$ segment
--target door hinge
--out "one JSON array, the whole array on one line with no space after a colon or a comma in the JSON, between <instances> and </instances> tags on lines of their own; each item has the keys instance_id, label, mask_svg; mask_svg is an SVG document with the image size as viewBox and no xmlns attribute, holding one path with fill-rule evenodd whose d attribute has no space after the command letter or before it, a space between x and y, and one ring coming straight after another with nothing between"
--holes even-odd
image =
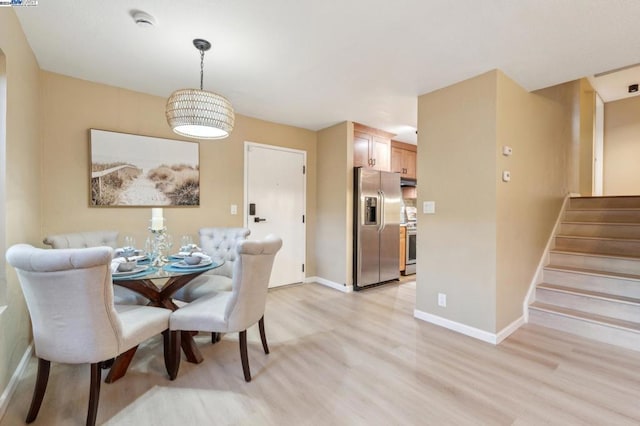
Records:
<instances>
[{"instance_id":1,"label":"door hinge","mask_svg":"<svg viewBox=\"0 0 640 426\"><path fill-rule=\"evenodd\" d=\"M302 169L303 173L303 176L306 172L306 166L303 165Z\"/></svg>"},{"instance_id":2,"label":"door hinge","mask_svg":"<svg viewBox=\"0 0 640 426\"><path fill-rule=\"evenodd\" d=\"M302 223L305 223L305 215L302 215Z\"/></svg>"},{"instance_id":3,"label":"door hinge","mask_svg":"<svg viewBox=\"0 0 640 426\"><path fill-rule=\"evenodd\" d=\"M305 272L305 266L306 265L302 264L302 272Z\"/></svg>"}]
</instances>

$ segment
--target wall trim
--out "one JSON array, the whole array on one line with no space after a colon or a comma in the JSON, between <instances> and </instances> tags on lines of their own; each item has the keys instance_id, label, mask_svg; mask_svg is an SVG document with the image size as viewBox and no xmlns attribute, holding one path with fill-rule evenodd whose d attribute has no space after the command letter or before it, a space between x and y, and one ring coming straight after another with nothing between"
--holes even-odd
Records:
<instances>
[{"instance_id":1,"label":"wall trim","mask_svg":"<svg viewBox=\"0 0 640 426\"><path fill-rule=\"evenodd\" d=\"M33 343L30 343L27 348L13 374L0 398L0 419L2 419L8 407L8 404L16 390L19 381L25 370L32 355L33 349Z\"/></svg>"},{"instance_id":2,"label":"wall trim","mask_svg":"<svg viewBox=\"0 0 640 426\"><path fill-rule=\"evenodd\" d=\"M414 311L414 317L421 320L440 326L465 335L491 344L496 345L501 342L525 323L524 318L520 317L496 334L492 333L454 321L416 309Z\"/></svg>"},{"instance_id":3,"label":"wall trim","mask_svg":"<svg viewBox=\"0 0 640 426\"><path fill-rule=\"evenodd\" d=\"M504 328L496 334L496 345L499 344L526 323L525 317L523 315Z\"/></svg>"},{"instance_id":4,"label":"wall trim","mask_svg":"<svg viewBox=\"0 0 640 426\"><path fill-rule=\"evenodd\" d=\"M311 277L306 277L303 283L310 283L312 282L320 284L345 293L349 293L353 292L353 286L348 286L341 284L323 278L321 277L313 276Z\"/></svg>"},{"instance_id":5,"label":"wall trim","mask_svg":"<svg viewBox=\"0 0 640 426\"><path fill-rule=\"evenodd\" d=\"M573 195L569 192L565 197L556 220L556 222L551 232L535 273L533 277L526 295L523 302L523 313L524 321L528 323L529 315L528 306L535 301L535 291L537 284L543 281L543 275L544 267L549 261L549 253L554 243L556 234L561 222L569 200Z\"/></svg>"}]
</instances>

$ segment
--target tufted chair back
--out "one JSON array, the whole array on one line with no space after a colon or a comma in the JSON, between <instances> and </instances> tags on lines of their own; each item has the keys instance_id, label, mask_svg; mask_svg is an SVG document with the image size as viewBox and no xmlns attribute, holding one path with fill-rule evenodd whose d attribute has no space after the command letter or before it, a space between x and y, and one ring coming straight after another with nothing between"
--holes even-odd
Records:
<instances>
[{"instance_id":1,"label":"tufted chair back","mask_svg":"<svg viewBox=\"0 0 640 426\"><path fill-rule=\"evenodd\" d=\"M118 231L97 231L74 233L45 236L43 243L49 245L54 249L77 248L81 248L105 246L117 248Z\"/></svg>"},{"instance_id":2,"label":"tufted chair back","mask_svg":"<svg viewBox=\"0 0 640 426\"><path fill-rule=\"evenodd\" d=\"M95 247L107 247L116 248L118 243L118 231L94 231L54 235L45 237L43 243L49 245L54 249L82 248ZM148 303L148 299L124 287L116 287L114 290L116 304L136 304L145 305Z\"/></svg>"},{"instance_id":3,"label":"tufted chair back","mask_svg":"<svg viewBox=\"0 0 640 426\"><path fill-rule=\"evenodd\" d=\"M32 321L33 333L36 356L50 361L68 363L94 363L108 359L122 352L122 327L114 307L110 265L112 254L112 249L105 247L78 249L44 250L24 244L12 246L6 253L7 260L16 270Z\"/></svg>"},{"instance_id":4,"label":"tufted chair back","mask_svg":"<svg viewBox=\"0 0 640 426\"><path fill-rule=\"evenodd\" d=\"M202 228L199 230L200 246L205 252L213 258L223 259L225 262L221 267L213 269L210 274L226 276L230 278L233 276L234 264L237 257L236 247L238 242L245 240L249 235L251 231L247 228L219 227L211 227L209 228Z\"/></svg>"}]
</instances>

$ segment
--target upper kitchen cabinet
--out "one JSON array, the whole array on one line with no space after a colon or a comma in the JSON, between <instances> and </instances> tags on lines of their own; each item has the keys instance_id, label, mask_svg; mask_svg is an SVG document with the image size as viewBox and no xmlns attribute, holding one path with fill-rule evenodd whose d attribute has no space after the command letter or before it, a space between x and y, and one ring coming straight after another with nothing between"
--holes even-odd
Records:
<instances>
[{"instance_id":1,"label":"upper kitchen cabinet","mask_svg":"<svg viewBox=\"0 0 640 426\"><path fill-rule=\"evenodd\" d=\"M402 178L416 179L417 146L415 145L405 143L396 141L391 141L391 171L400 173Z\"/></svg>"},{"instance_id":2,"label":"upper kitchen cabinet","mask_svg":"<svg viewBox=\"0 0 640 426\"><path fill-rule=\"evenodd\" d=\"M391 139L394 135L384 131L372 128L356 123L354 123L354 167L360 167L358 166L384 171L391 171Z\"/></svg>"}]
</instances>

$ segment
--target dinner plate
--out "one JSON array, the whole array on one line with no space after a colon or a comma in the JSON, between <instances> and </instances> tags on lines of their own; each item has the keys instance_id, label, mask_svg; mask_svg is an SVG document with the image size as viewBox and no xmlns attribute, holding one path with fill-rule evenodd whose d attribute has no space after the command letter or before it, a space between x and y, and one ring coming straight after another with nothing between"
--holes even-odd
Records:
<instances>
[{"instance_id":1,"label":"dinner plate","mask_svg":"<svg viewBox=\"0 0 640 426\"><path fill-rule=\"evenodd\" d=\"M211 260L203 260L199 263L194 265L190 265L183 261L176 262L171 265L175 267L177 268L188 269L192 269L204 267L209 265L213 263L213 261Z\"/></svg>"},{"instance_id":2,"label":"dinner plate","mask_svg":"<svg viewBox=\"0 0 640 426\"><path fill-rule=\"evenodd\" d=\"M124 272L116 271L118 272L112 272L112 276L116 277L121 276L133 275L144 271L148 269L150 267L147 265L140 265L136 267L133 270Z\"/></svg>"}]
</instances>

